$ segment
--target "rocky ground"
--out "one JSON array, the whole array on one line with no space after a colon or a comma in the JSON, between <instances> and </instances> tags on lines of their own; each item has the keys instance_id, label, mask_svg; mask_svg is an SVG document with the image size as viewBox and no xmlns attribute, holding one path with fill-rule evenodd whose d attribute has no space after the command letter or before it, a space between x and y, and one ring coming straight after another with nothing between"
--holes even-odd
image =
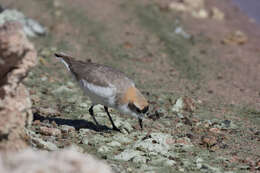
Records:
<instances>
[{"instance_id":1,"label":"rocky ground","mask_svg":"<svg viewBox=\"0 0 260 173\"><path fill-rule=\"evenodd\" d=\"M259 27L231 4L229 0L224 1L210 0L194 0L174 1L164 0L102 1L68 0L64 1L54 0L39 1L27 0L22 1L10 0L4 0L1 5L11 9L17 9L27 16L40 22L47 30L47 34L32 38L38 53L39 64L29 74L24 83L28 87L33 106L34 121L30 127L26 128L27 135L26 140L33 148L51 151L58 150L73 145L80 153L89 153L106 162L111 166L114 172L260 172L260 90ZM149 115L144 121L144 130L139 130L138 121L132 117L121 115L115 110L110 110L114 122L121 129L121 133L111 130L111 125L102 107L97 105L94 109L98 121L103 127L97 127L93 122L88 112L91 102L85 97L64 67L52 56L55 51L63 51L84 60L90 59L95 62L110 65L124 72L135 81L138 87L148 99L151 106Z\"/></svg>"}]
</instances>

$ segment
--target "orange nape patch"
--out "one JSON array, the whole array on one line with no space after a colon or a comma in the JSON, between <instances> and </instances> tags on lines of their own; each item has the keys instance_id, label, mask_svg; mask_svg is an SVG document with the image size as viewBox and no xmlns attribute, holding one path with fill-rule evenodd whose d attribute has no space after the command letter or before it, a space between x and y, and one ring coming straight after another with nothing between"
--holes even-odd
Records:
<instances>
[{"instance_id":1,"label":"orange nape patch","mask_svg":"<svg viewBox=\"0 0 260 173\"><path fill-rule=\"evenodd\" d=\"M148 106L148 103L144 96L143 96L139 90L134 87L129 87L126 91L122 98L122 102L125 104L131 102L135 104L135 106L137 106L140 110L141 108L141 110L147 106Z\"/></svg>"}]
</instances>

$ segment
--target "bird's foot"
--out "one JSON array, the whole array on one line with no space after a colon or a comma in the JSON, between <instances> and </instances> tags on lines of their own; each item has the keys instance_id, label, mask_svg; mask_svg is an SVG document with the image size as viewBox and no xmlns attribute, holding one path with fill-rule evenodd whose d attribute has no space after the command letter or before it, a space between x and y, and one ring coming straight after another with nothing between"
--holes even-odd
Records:
<instances>
[{"instance_id":1,"label":"bird's foot","mask_svg":"<svg viewBox=\"0 0 260 173\"><path fill-rule=\"evenodd\" d=\"M139 122L140 129L142 132L143 128L143 123L141 118L138 118Z\"/></svg>"},{"instance_id":2,"label":"bird's foot","mask_svg":"<svg viewBox=\"0 0 260 173\"><path fill-rule=\"evenodd\" d=\"M112 129L116 131L121 132L121 130L115 126L114 125Z\"/></svg>"}]
</instances>

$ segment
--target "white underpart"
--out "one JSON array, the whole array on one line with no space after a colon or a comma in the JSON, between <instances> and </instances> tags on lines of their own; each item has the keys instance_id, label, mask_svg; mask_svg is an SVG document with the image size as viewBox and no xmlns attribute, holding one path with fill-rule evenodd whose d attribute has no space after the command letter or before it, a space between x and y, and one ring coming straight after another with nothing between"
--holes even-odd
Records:
<instances>
[{"instance_id":1,"label":"white underpart","mask_svg":"<svg viewBox=\"0 0 260 173\"><path fill-rule=\"evenodd\" d=\"M116 105L116 88L112 86L104 87L98 86L90 83L85 80L81 80L80 83L80 84L84 91L86 95L88 95L94 105L96 104L100 104L105 106L114 108L116 109L123 114L131 115L132 116L138 118L143 118L143 114L138 114L129 109L128 105L126 104Z\"/></svg>"},{"instance_id":2,"label":"white underpart","mask_svg":"<svg viewBox=\"0 0 260 173\"><path fill-rule=\"evenodd\" d=\"M87 95L88 95L93 103L94 104L101 104L105 106L111 107L115 107L116 99L115 101L116 95L116 88L112 86L104 87L96 85L93 84L88 82L85 80L80 80L80 84L86 94Z\"/></svg>"}]
</instances>

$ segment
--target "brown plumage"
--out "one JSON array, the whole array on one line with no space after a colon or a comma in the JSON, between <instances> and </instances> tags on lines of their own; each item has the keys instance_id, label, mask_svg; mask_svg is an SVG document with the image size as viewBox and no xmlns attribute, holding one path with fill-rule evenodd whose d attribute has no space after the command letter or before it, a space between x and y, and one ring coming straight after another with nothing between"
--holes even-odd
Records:
<instances>
[{"instance_id":1,"label":"brown plumage","mask_svg":"<svg viewBox=\"0 0 260 173\"><path fill-rule=\"evenodd\" d=\"M89 110L89 111L97 125L98 124L94 116L93 111L93 105L100 104L104 105L106 111L113 126L113 129L119 130L114 124L110 115L108 111L107 107L112 107L116 109L125 114L129 114L138 118L141 128L142 126L142 122L143 114L148 111L148 103L144 96L141 93L135 86L132 80L131 80L123 73L117 70L107 66L90 62L85 62L76 60L70 56L62 53L56 53L55 56L61 60L76 79L80 84L83 89L92 101L93 104Z\"/></svg>"},{"instance_id":2,"label":"brown plumage","mask_svg":"<svg viewBox=\"0 0 260 173\"><path fill-rule=\"evenodd\" d=\"M130 84L132 81L128 78L125 75L125 74L120 71L107 66L95 63L76 60L70 56L63 54L59 53L55 53L55 56L58 57L63 58L63 60L67 62L71 71L75 77L79 80L83 79L89 82L99 86L103 86L105 87L112 83L119 87L123 87L127 84L131 85ZM108 80L109 77L109 82Z\"/></svg>"}]
</instances>

